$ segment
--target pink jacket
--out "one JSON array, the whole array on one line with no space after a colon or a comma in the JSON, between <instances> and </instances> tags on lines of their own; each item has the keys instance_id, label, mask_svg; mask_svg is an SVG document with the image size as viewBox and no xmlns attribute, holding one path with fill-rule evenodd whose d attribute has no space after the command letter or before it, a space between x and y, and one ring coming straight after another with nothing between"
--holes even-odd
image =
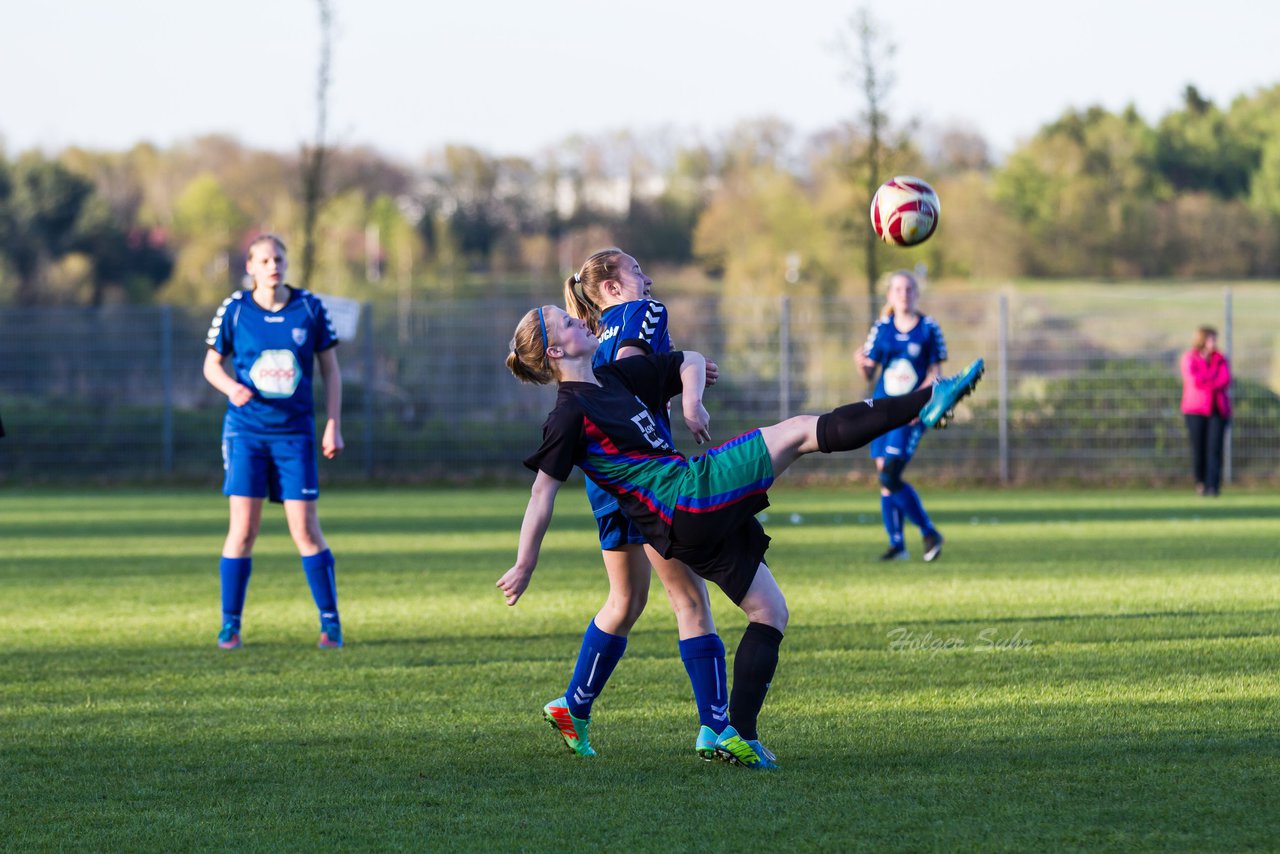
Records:
<instances>
[{"instance_id":1,"label":"pink jacket","mask_svg":"<svg viewBox=\"0 0 1280 854\"><path fill-rule=\"evenodd\" d=\"M1207 360L1196 350L1187 350L1181 358L1181 373L1183 380L1182 412L1186 414L1209 415L1216 413L1228 419L1231 414L1229 391L1231 376L1228 360L1218 351L1212 352Z\"/></svg>"}]
</instances>

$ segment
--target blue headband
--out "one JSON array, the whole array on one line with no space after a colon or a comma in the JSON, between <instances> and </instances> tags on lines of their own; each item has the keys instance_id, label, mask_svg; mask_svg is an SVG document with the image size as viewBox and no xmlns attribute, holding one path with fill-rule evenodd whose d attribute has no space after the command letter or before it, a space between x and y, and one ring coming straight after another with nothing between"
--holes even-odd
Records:
<instances>
[{"instance_id":1,"label":"blue headband","mask_svg":"<svg viewBox=\"0 0 1280 854\"><path fill-rule=\"evenodd\" d=\"M541 334L544 346L544 352L549 346L545 319L542 307L538 307L537 312L540 324Z\"/></svg>"}]
</instances>

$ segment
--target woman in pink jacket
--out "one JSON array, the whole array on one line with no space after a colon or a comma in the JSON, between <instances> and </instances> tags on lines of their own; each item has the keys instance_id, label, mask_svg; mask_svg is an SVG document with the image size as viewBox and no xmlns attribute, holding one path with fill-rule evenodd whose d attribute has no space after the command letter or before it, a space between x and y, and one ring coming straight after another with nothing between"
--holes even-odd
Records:
<instances>
[{"instance_id":1,"label":"woman in pink jacket","mask_svg":"<svg viewBox=\"0 0 1280 854\"><path fill-rule=\"evenodd\" d=\"M1230 366L1225 356L1217 350L1217 332L1213 327L1201 326L1194 334L1192 347L1181 357L1181 373L1183 381L1182 407L1192 448L1192 459L1196 490L1199 495L1214 496L1219 495L1223 458L1224 435L1231 416L1229 391L1231 380Z\"/></svg>"}]
</instances>

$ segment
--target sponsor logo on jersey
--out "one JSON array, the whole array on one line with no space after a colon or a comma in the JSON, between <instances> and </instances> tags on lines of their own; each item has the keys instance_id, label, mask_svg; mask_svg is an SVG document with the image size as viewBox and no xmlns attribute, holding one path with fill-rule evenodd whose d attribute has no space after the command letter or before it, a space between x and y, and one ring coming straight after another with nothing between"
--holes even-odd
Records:
<instances>
[{"instance_id":1,"label":"sponsor logo on jersey","mask_svg":"<svg viewBox=\"0 0 1280 854\"><path fill-rule=\"evenodd\" d=\"M885 393L890 396L897 396L906 394L915 389L919 382L919 377L911 361L905 358L899 358L894 360L884 369L883 382Z\"/></svg>"},{"instance_id":2,"label":"sponsor logo on jersey","mask_svg":"<svg viewBox=\"0 0 1280 854\"><path fill-rule=\"evenodd\" d=\"M286 318L279 316L267 316L263 318L265 322L270 323L283 323Z\"/></svg>"},{"instance_id":3,"label":"sponsor logo on jersey","mask_svg":"<svg viewBox=\"0 0 1280 854\"><path fill-rule=\"evenodd\" d=\"M264 350L258 357L249 371L249 375L259 393L265 398L287 398L293 395L301 381L301 368L293 351L285 349Z\"/></svg>"},{"instance_id":4,"label":"sponsor logo on jersey","mask_svg":"<svg viewBox=\"0 0 1280 854\"><path fill-rule=\"evenodd\" d=\"M602 344L614 337L620 332L620 326L612 326L602 332L599 338L599 342Z\"/></svg>"},{"instance_id":5,"label":"sponsor logo on jersey","mask_svg":"<svg viewBox=\"0 0 1280 854\"><path fill-rule=\"evenodd\" d=\"M664 438L659 434L656 423L647 408L631 418L641 432L644 439L655 449L667 449L667 444Z\"/></svg>"}]
</instances>

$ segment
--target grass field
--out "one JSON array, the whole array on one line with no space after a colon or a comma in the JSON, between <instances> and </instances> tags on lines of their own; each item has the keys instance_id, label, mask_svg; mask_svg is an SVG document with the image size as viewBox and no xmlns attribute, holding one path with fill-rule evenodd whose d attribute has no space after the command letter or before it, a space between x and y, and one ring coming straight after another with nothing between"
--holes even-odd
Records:
<instances>
[{"instance_id":1,"label":"grass field","mask_svg":"<svg viewBox=\"0 0 1280 854\"><path fill-rule=\"evenodd\" d=\"M602 600L605 585L586 504L566 490L530 591L515 609L505 608L492 584L512 561L524 490L328 490L320 512L335 553L348 648L320 652L308 591L278 511L267 514L245 615L245 649L227 654L214 647L219 612L216 560L226 520L223 499L207 491L0 494L0 626L0 848L7 850L824 850L1274 850L1280 842L1280 508L1273 492L1230 492L1214 502L1182 492L946 491L921 488L949 543L940 562L881 565L878 503L869 490L775 489L770 558L793 613L761 729L783 769L761 774L698 760L691 751L697 723L669 608L658 588L593 719L594 761L570 756L539 716L540 706L563 689L583 628ZM745 619L718 596L716 617L731 651Z\"/></svg>"}]
</instances>

